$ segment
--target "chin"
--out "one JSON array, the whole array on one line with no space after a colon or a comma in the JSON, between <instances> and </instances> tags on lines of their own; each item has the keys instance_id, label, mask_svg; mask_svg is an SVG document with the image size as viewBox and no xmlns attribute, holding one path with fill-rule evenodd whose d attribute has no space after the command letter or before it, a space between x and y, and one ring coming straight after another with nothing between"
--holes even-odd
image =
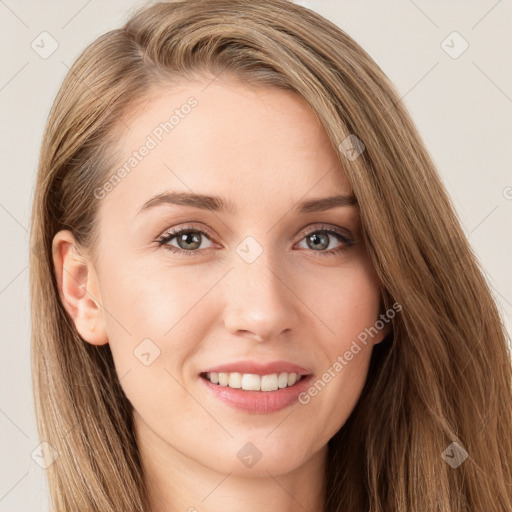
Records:
<instances>
[{"instance_id":1,"label":"chin","mask_svg":"<svg viewBox=\"0 0 512 512\"><path fill-rule=\"evenodd\" d=\"M243 477L268 477L268 474L276 475L289 473L300 467L314 454L317 447L305 448L305 438L310 439L311 433L303 438L299 435L292 435L289 429L282 429L279 436L273 437L273 433L267 428L238 435L233 431L235 437L222 446L221 451L216 450L207 457L217 462L209 467L225 474L229 473Z\"/></svg>"}]
</instances>

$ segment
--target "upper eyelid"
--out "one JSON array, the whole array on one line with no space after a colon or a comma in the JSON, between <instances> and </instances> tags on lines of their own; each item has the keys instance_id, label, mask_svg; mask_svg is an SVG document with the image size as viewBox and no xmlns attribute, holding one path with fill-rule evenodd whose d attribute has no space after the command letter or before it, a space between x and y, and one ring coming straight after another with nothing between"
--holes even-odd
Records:
<instances>
[{"instance_id":1,"label":"upper eyelid","mask_svg":"<svg viewBox=\"0 0 512 512\"><path fill-rule=\"evenodd\" d=\"M344 233L340 233L340 231L350 231L345 228L340 227L331 225L324 223L314 224L305 228L298 233L297 236L305 236L309 233L319 231L326 231L333 232L342 236L346 236L347 238L351 235L344 235Z\"/></svg>"}]
</instances>

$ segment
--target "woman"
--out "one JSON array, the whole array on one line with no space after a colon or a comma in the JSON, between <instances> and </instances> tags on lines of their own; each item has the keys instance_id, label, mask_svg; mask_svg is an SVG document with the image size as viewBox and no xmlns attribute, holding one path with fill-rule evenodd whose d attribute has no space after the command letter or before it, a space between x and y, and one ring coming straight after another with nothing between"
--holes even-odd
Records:
<instances>
[{"instance_id":1,"label":"woman","mask_svg":"<svg viewBox=\"0 0 512 512\"><path fill-rule=\"evenodd\" d=\"M392 85L374 61L342 30L315 13L284 0L197 0L154 4L140 10L121 28L101 36L79 56L63 83L49 117L43 141L32 216L32 244L41 249L31 261L34 389L40 435L53 455L47 469L54 512L210 510L407 511L512 511L512 368L506 334L488 288L422 140Z\"/></svg>"}]
</instances>

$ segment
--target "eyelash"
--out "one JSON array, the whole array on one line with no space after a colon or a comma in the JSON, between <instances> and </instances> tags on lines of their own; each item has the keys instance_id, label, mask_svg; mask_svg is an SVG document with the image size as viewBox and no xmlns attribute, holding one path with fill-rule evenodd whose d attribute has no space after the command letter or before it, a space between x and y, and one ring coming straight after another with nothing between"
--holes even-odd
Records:
<instances>
[{"instance_id":1,"label":"eyelash","mask_svg":"<svg viewBox=\"0 0 512 512\"><path fill-rule=\"evenodd\" d=\"M162 235L155 241L159 247L162 247L176 254L182 254L188 256L192 256L202 251L196 250L185 250L172 246L166 244L180 234L193 233L200 233L210 239L214 237L210 230L204 227L199 229L193 226L185 226L178 228L169 230ZM299 242L303 240L307 236L321 231L336 236L338 239L346 245L333 249L321 251L310 251L317 253L318 256L323 257L333 256L343 252L353 246L355 242L338 230L322 225L320 226L314 226L313 229L301 232Z\"/></svg>"}]
</instances>

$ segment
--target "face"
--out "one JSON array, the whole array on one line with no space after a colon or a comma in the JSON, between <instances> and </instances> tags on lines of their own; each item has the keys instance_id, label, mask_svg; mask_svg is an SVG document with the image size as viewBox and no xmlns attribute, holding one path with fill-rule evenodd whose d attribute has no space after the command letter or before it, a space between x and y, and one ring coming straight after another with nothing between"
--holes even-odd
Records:
<instances>
[{"instance_id":1,"label":"face","mask_svg":"<svg viewBox=\"0 0 512 512\"><path fill-rule=\"evenodd\" d=\"M281 474L297 468L325 449L327 441L340 429L357 403L367 376L372 347L385 336L382 330L354 350L354 341L378 320L380 311L380 287L363 243L358 209L350 200L352 191L339 158L309 107L292 92L267 88L248 88L236 82L206 79L202 82L187 82L172 90L154 90L143 112L130 121L130 129L119 136L119 166L111 172L122 179L98 189L100 242L88 282L101 306L98 310L76 301L75 322L85 340L95 344L109 343L123 390L134 407L135 425L142 444L151 443L161 453L174 453L221 472L251 475ZM305 203L334 196L345 197L327 209L321 203L305 208ZM215 195L216 199L181 199L175 194ZM165 124L175 111L172 128ZM87 323L97 323L94 334ZM260 391L240 387L260 386ZM117 172L124 164L128 172Z\"/></svg>"}]
</instances>

